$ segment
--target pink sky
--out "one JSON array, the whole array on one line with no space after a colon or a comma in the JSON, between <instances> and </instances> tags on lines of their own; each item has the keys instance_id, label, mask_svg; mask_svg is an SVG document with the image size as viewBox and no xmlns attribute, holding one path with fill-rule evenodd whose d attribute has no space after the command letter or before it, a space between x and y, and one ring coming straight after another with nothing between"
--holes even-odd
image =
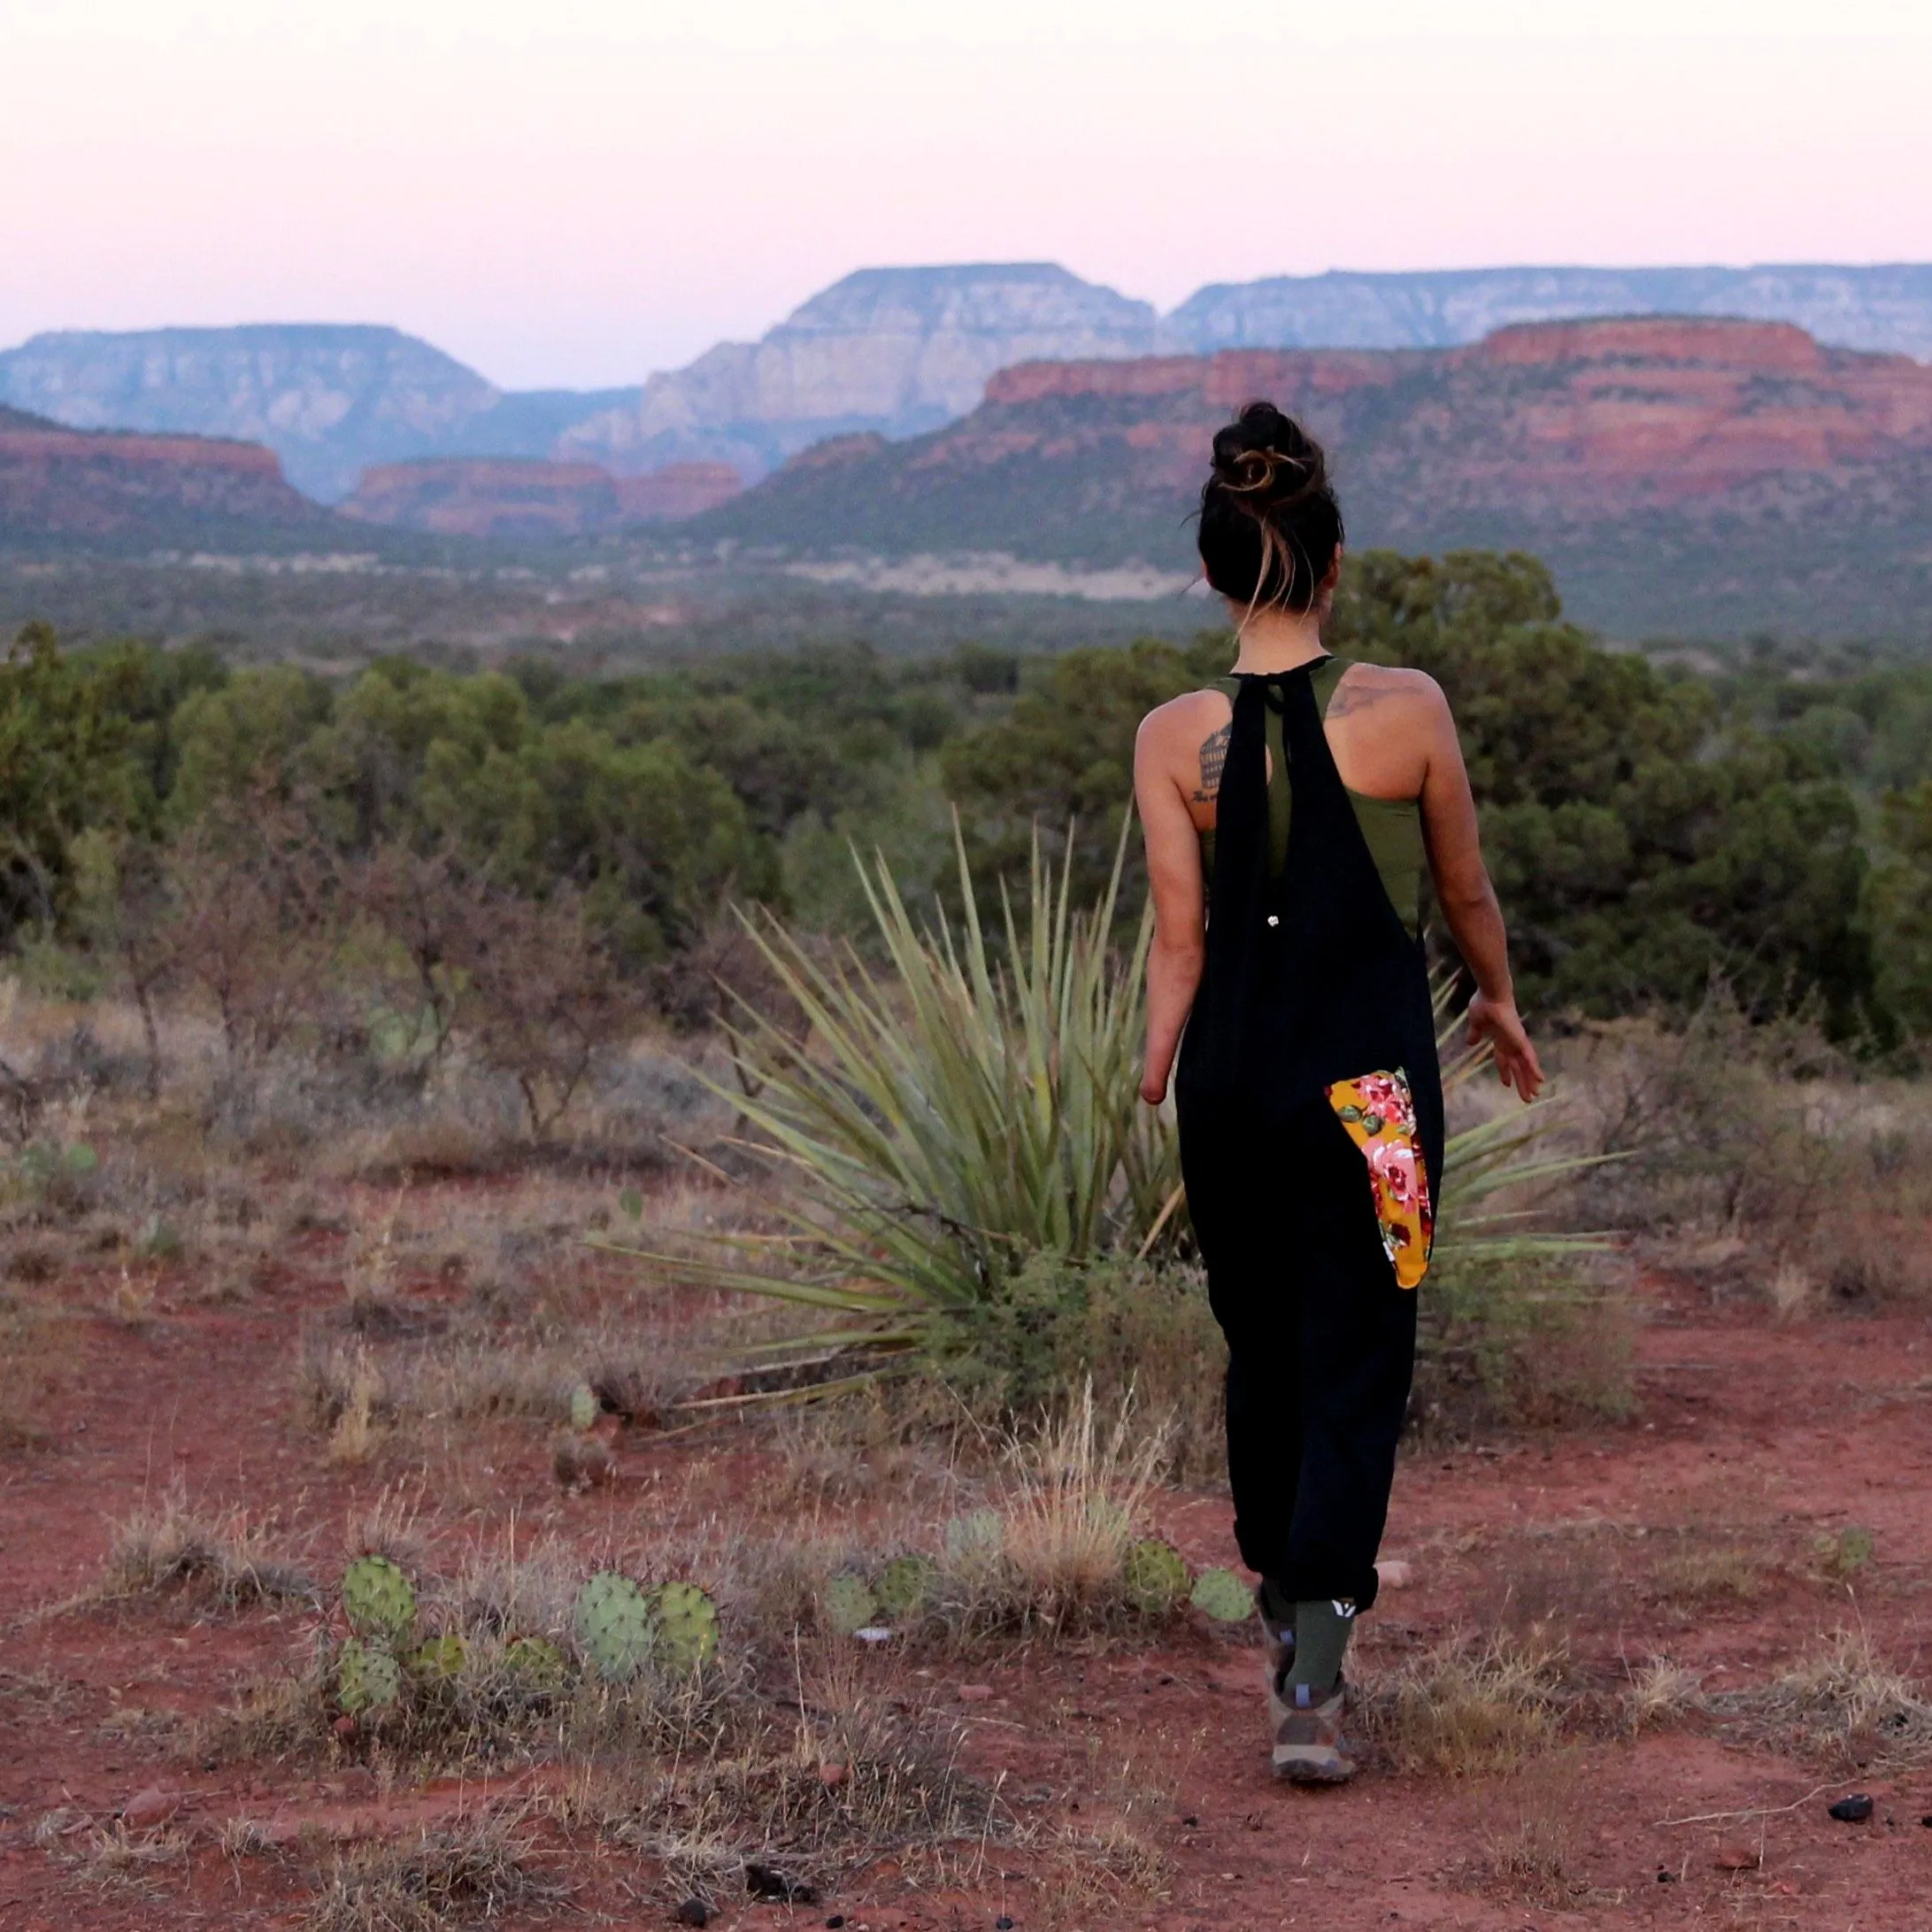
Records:
<instances>
[{"instance_id":1,"label":"pink sky","mask_svg":"<svg viewBox=\"0 0 1932 1932\"><path fill-rule=\"evenodd\" d=\"M277 6L257 0L0 0L0 347L42 328L289 319L393 320L515 387L632 382L724 338L754 336L812 291L857 266L1044 258L1167 307L1204 281L1342 267L1408 268L1525 261L1633 263L1932 259L1932 7L1920 0L1222 0L1211 11L1125 0L750 0L706 7L684 0L344 0Z\"/></svg>"}]
</instances>

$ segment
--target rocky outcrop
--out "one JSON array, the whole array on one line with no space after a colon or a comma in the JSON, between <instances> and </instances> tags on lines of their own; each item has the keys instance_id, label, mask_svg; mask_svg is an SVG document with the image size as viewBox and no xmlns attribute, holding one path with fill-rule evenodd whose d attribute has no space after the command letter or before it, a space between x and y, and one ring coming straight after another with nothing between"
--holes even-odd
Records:
<instances>
[{"instance_id":1,"label":"rocky outcrop","mask_svg":"<svg viewBox=\"0 0 1932 1932\"><path fill-rule=\"evenodd\" d=\"M695 455L725 459L759 474L798 450L834 435L868 431L900 437L935 427L976 406L988 377L1003 366L1025 359L1140 356L1158 346L1157 320L1152 306L1087 282L1051 263L865 270L849 276L806 303L755 343L721 343L683 370L650 378L635 409L607 412L566 432L560 445L623 470Z\"/></svg>"},{"instance_id":2,"label":"rocky outcrop","mask_svg":"<svg viewBox=\"0 0 1932 1932\"><path fill-rule=\"evenodd\" d=\"M174 328L127 333L72 332L42 335L0 356L0 399L77 428L112 427L241 438L265 443L281 457L289 480L319 502L335 502L348 494L366 466L434 454L546 455L568 424L636 396L637 391L504 393L434 346L388 327L263 324L229 328Z\"/></svg>"},{"instance_id":3,"label":"rocky outcrop","mask_svg":"<svg viewBox=\"0 0 1932 1932\"><path fill-rule=\"evenodd\" d=\"M1468 347L1434 351L1236 350L1208 358L1028 366L999 373L973 415L928 437L842 453L831 466L810 454L696 526L696 532L812 556L996 552L1069 564L1191 568L1188 512L1199 492L1212 431L1246 400L1266 395L1303 417L1330 448L1352 541L1429 550L1465 545L1531 548L1552 558L1585 612L1617 627L1668 628L1672 611L1792 613L1832 586L1901 617L1932 589L1932 369L1908 358L1826 348L1791 326L1672 319L1515 327ZM1875 570L1887 573L1875 587L1851 580Z\"/></svg>"},{"instance_id":4,"label":"rocky outcrop","mask_svg":"<svg viewBox=\"0 0 1932 1932\"><path fill-rule=\"evenodd\" d=\"M119 428L237 437L266 443L281 453L292 481L322 501L344 494L362 464L375 456L410 453L447 440L497 400L496 391L480 376L427 344L386 327L266 326L225 329L164 329L121 334L72 332L39 335L0 358L0 397L78 428Z\"/></svg>"},{"instance_id":5,"label":"rocky outcrop","mask_svg":"<svg viewBox=\"0 0 1932 1932\"><path fill-rule=\"evenodd\" d=\"M718 507L743 489L742 480L728 466L712 464L674 465L641 477L619 479L597 465L511 458L445 458L378 466L366 472L355 493L341 505L341 513L358 521L422 533L510 541L597 535L635 527L672 522Z\"/></svg>"},{"instance_id":6,"label":"rocky outcrop","mask_svg":"<svg viewBox=\"0 0 1932 1932\"><path fill-rule=\"evenodd\" d=\"M642 525L680 522L719 507L740 494L745 486L743 478L729 464L695 461L669 464L642 475L620 478L618 486L619 502L627 524Z\"/></svg>"},{"instance_id":7,"label":"rocky outcrop","mask_svg":"<svg viewBox=\"0 0 1932 1932\"><path fill-rule=\"evenodd\" d=\"M637 476L681 461L720 462L756 477L829 436L869 432L899 439L933 430L975 408L994 373L1029 360L1090 361L1285 346L1348 350L1466 346L1505 326L1549 319L1662 313L1790 321L1828 343L1932 358L1932 266L1656 269L1505 268L1408 274L1330 273L1205 288L1163 319L1151 307L1046 263L866 269L819 293L756 343L720 343L688 366L627 389L504 392L442 350L390 327L305 325L46 334L0 356L0 401L77 427L240 437L275 450L291 481L323 503L342 499L366 468L430 458L543 458Z\"/></svg>"},{"instance_id":8,"label":"rocky outcrop","mask_svg":"<svg viewBox=\"0 0 1932 1932\"><path fill-rule=\"evenodd\" d=\"M298 534L324 528L332 520L289 484L273 451L256 444L208 438L74 432L12 410L0 410L0 541L11 544L101 541L165 544L248 535Z\"/></svg>"},{"instance_id":9,"label":"rocky outcrop","mask_svg":"<svg viewBox=\"0 0 1932 1932\"><path fill-rule=\"evenodd\" d=\"M1470 343L1513 324L1544 319L1666 314L1776 320L1795 324L1826 343L1932 359L1932 265L1658 268L1515 267L1420 273L1334 273L1205 287L1166 319L1162 329L1174 346L1199 354L1241 347L1438 348Z\"/></svg>"}]
</instances>

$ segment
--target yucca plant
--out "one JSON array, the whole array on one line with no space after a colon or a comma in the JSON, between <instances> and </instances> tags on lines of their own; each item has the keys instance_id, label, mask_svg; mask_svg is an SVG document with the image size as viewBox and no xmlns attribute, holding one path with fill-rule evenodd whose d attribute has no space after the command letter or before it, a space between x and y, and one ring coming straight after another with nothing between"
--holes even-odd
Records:
<instances>
[{"instance_id":1,"label":"yucca plant","mask_svg":"<svg viewBox=\"0 0 1932 1932\"><path fill-rule=\"evenodd\" d=\"M882 858L856 861L890 972L876 974L850 948L827 964L770 913L746 916L747 928L777 981L810 1023L804 1044L750 1006L729 1033L743 1089L715 1088L761 1133L770 1154L797 1182L781 1235L719 1235L719 1258L661 1254L605 1238L598 1245L648 1260L686 1282L803 1303L837 1318L829 1326L759 1352L766 1364L814 1359L821 1373L843 1364L862 1377L925 1346L937 1325L989 1305L1032 1255L1048 1251L1076 1262L1109 1251L1144 1252L1178 1233L1182 1197L1172 1110L1149 1110L1138 1099L1150 914L1126 953L1109 943L1128 833L1100 902L1082 911L1073 907L1069 862L1057 875L1035 843L1023 920L1002 887L1003 958L994 958L956 824L955 843L963 910L958 924L916 922ZM1552 1118L1541 1105L1454 1135L1437 1241L1467 1251L1520 1251L1587 1239L1523 1230L1520 1216L1488 1205L1501 1189L1553 1177L1581 1164L1572 1157L1532 1158ZM1470 1078L1489 1056L1475 1050L1450 1056L1443 1072L1451 1085Z\"/></svg>"},{"instance_id":2,"label":"yucca plant","mask_svg":"<svg viewBox=\"0 0 1932 1932\"><path fill-rule=\"evenodd\" d=\"M1436 1234L1436 1254L1445 1258L1505 1260L1602 1248L1608 1238L1601 1233L1572 1233L1528 1227L1539 1215L1536 1207L1496 1205L1495 1197L1505 1193L1520 1201L1524 1189L1540 1188L1620 1156L1542 1152L1560 1117L1556 1101L1547 1097L1524 1107L1515 1105L1487 1120L1445 1137L1445 1168ZM1464 1015L1453 1009L1454 977L1442 973L1433 983L1441 1074L1445 1101L1493 1063L1493 1050L1486 1043L1474 1048L1466 1044Z\"/></svg>"}]
</instances>

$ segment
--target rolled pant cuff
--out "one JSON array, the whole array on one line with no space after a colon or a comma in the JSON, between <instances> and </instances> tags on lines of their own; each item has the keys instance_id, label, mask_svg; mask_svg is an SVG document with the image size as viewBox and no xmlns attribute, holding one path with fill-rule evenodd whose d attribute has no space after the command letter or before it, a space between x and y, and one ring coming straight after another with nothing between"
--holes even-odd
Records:
<instances>
[{"instance_id":1,"label":"rolled pant cuff","mask_svg":"<svg viewBox=\"0 0 1932 1932\"><path fill-rule=\"evenodd\" d=\"M1379 1593L1379 1575L1372 1561L1365 1568L1324 1561L1297 1562L1291 1560L1279 1566L1270 1565L1265 1571L1281 1595L1297 1602L1327 1601L1352 1602L1357 1613L1371 1609Z\"/></svg>"}]
</instances>

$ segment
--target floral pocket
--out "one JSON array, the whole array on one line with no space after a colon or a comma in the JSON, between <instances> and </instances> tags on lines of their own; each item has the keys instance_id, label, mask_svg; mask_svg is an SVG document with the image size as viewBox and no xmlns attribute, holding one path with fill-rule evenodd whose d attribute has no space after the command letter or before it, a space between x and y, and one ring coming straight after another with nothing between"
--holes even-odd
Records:
<instances>
[{"instance_id":1,"label":"floral pocket","mask_svg":"<svg viewBox=\"0 0 1932 1932\"><path fill-rule=\"evenodd\" d=\"M1405 1070L1363 1074L1327 1087L1326 1092L1337 1117L1367 1161L1374 1205L1383 1244L1401 1289L1414 1289L1427 1272L1433 1241L1434 1214L1426 1162L1417 1142L1414 1102Z\"/></svg>"}]
</instances>

